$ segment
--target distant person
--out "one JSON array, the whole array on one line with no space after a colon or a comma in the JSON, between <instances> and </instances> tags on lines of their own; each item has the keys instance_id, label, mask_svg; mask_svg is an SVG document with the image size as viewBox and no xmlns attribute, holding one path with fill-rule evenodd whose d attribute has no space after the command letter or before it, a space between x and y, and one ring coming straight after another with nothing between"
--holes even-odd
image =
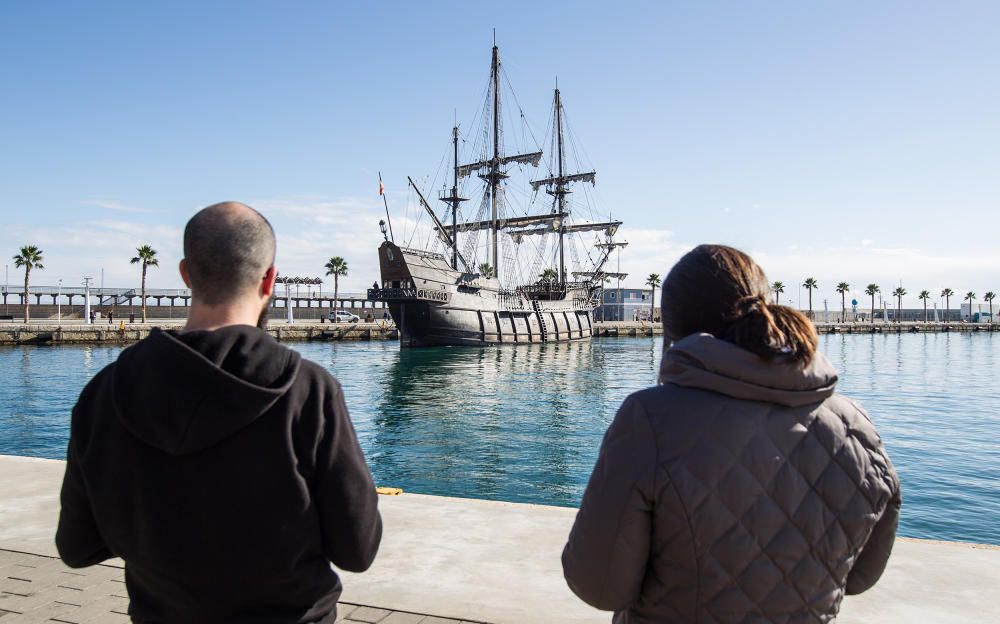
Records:
<instances>
[{"instance_id":1,"label":"distant person","mask_svg":"<svg viewBox=\"0 0 1000 624\"><path fill-rule=\"evenodd\" d=\"M96 316L95 311L91 311L90 314L89 319L91 324L93 324L95 322Z\"/></svg>"},{"instance_id":2,"label":"distant person","mask_svg":"<svg viewBox=\"0 0 1000 624\"><path fill-rule=\"evenodd\" d=\"M869 417L858 404L834 392L838 376L827 359L816 351L817 335L811 322L800 312L768 302L769 283L760 267L746 254L725 246L701 245L681 258L663 282L664 351L658 385L627 397L607 432L562 558L565 579L579 598L600 609L616 611L615 623L831 622L836 618L844 594L856 594L871 588L883 573L893 545L901 504L899 479Z\"/></svg>"},{"instance_id":3,"label":"distant person","mask_svg":"<svg viewBox=\"0 0 1000 624\"><path fill-rule=\"evenodd\" d=\"M275 236L266 218L244 204L222 202L199 211L186 225L180 274L193 293L189 318L182 331L151 330L149 337L127 349L88 384L74 407L56 543L61 558L71 567L85 567L113 557L123 558L132 619L144 622L256 622L334 623L343 585L330 564L355 573L366 570L374 560L383 532L374 485L351 423L340 384L321 367L279 344L261 329L275 282Z\"/></svg>"},{"instance_id":4,"label":"distant person","mask_svg":"<svg viewBox=\"0 0 1000 624\"><path fill-rule=\"evenodd\" d=\"M111 325L113 324L113 319L114 313L113 311L109 311L108 314L108 324Z\"/></svg>"}]
</instances>

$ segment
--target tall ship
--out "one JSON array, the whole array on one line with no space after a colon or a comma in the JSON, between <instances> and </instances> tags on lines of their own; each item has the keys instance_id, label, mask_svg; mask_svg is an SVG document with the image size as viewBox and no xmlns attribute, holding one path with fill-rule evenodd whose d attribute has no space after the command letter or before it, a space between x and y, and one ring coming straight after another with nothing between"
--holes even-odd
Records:
<instances>
[{"instance_id":1,"label":"tall ship","mask_svg":"<svg viewBox=\"0 0 1000 624\"><path fill-rule=\"evenodd\" d=\"M408 178L419 216L403 223L417 222L407 243L396 242L391 223L382 229L385 240L378 249L381 283L368 290L368 299L385 302L398 329L403 348L433 346L475 346L556 342L589 339L593 334L593 310L599 302L606 282L626 275L604 270L613 251L628 244L613 240L621 222L595 213L588 202L570 201L572 190L596 184L596 170L582 171L570 166L567 151L579 156L574 136L568 129L560 91L556 85L552 109L549 157L542 171L543 151L538 144L511 150L505 144L505 136L535 141L521 109L510 87L509 79L500 61L499 49L493 45L489 80L474 132L466 136L453 126L437 199L445 205L442 216L435 211L413 178ZM512 97L520 125L505 130L504 113ZM471 151L473 163L460 164L460 145ZM425 244L414 243L424 216ZM463 204L479 207L463 216Z\"/></svg>"}]
</instances>

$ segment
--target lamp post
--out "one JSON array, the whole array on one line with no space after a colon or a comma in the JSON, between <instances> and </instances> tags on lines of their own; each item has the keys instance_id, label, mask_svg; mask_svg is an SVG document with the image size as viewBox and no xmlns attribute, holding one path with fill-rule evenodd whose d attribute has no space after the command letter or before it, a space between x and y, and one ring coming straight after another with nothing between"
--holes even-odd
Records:
<instances>
[{"instance_id":1,"label":"lamp post","mask_svg":"<svg viewBox=\"0 0 1000 624\"><path fill-rule=\"evenodd\" d=\"M90 302L90 281L94 278L87 276L83 277L85 290L84 297L84 307L83 320L84 324L90 324L91 320L90 315L91 311Z\"/></svg>"},{"instance_id":2,"label":"lamp post","mask_svg":"<svg viewBox=\"0 0 1000 624\"><path fill-rule=\"evenodd\" d=\"M62 280L61 277L58 281L57 300L57 322L61 325L61 290Z\"/></svg>"},{"instance_id":3,"label":"lamp post","mask_svg":"<svg viewBox=\"0 0 1000 624\"><path fill-rule=\"evenodd\" d=\"M388 241L388 239L386 223L384 220L380 220L379 223L380 229L384 237L385 241Z\"/></svg>"}]
</instances>

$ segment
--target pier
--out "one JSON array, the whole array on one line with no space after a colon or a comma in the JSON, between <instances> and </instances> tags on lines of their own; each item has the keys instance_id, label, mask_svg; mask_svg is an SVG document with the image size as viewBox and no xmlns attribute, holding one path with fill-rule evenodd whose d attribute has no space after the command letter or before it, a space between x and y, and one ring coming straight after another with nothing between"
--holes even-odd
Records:
<instances>
[{"instance_id":1,"label":"pier","mask_svg":"<svg viewBox=\"0 0 1000 624\"><path fill-rule=\"evenodd\" d=\"M55 320L59 315L64 319L82 319L84 312L84 302L89 293L91 309L106 317L108 312L113 312L116 318L128 318L130 314L140 315L143 301L140 289L104 288L91 288L38 285L31 286L28 297L31 317L41 320ZM323 293L322 287L295 285L286 292L283 285L278 285L271 306L271 318L284 318L290 306L296 318L317 320L335 308L353 313L363 318L368 312L379 318L388 310L382 302L369 301L366 293L339 293L335 300L332 292ZM183 319L187 317L191 299L190 289L146 289L147 318L162 319ZM14 320L23 318L24 293L18 288L4 288L0 293L0 319Z\"/></svg>"},{"instance_id":2,"label":"pier","mask_svg":"<svg viewBox=\"0 0 1000 624\"><path fill-rule=\"evenodd\" d=\"M47 319L24 324L17 321L0 321L0 345L37 344L120 344L133 343L146 337L153 328L181 329L185 318L152 319L145 324L115 317L113 324L101 318L92 324L87 324L78 319L57 323ZM307 318L288 325L281 314L272 314L266 331L278 341L341 341L364 340L398 340L399 333L392 321L379 318L376 322L336 323L318 322L316 318ZM816 325L819 334L894 334L958 332L965 333L1000 332L1000 324L970 323L878 323L820 323ZM610 321L593 323L594 338L659 336L663 334L662 324L639 321Z\"/></svg>"},{"instance_id":3,"label":"pier","mask_svg":"<svg viewBox=\"0 0 1000 624\"><path fill-rule=\"evenodd\" d=\"M380 496L379 504L385 524L383 541L374 566L363 574L345 573L340 620L384 624L608 624L611 614L592 609L574 597L563 581L560 558L576 509L402 493L395 496ZM57 561L53 540L59 509L59 492L64 466L62 461L0 456L0 611L24 616L23 621L45 621L49 616L63 622L128 622L123 613L127 604L120 559L82 570L70 570ZM883 624L888 622L969 624L1000 621L1000 604L992 597L1000 581L1000 547L899 538L888 567L878 585L861 595L845 597L838 622L845 624Z\"/></svg>"}]
</instances>

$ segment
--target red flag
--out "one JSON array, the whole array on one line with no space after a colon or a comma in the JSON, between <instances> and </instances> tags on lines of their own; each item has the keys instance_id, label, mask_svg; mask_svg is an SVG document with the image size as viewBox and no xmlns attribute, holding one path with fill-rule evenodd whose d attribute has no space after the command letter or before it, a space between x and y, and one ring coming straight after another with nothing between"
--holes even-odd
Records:
<instances>
[{"instance_id":1,"label":"red flag","mask_svg":"<svg viewBox=\"0 0 1000 624\"><path fill-rule=\"evenodd\" d=\"M384 195L384 185L380 179L379 186L379 194L380 196Z\"/></svg>"}]
</instances>

